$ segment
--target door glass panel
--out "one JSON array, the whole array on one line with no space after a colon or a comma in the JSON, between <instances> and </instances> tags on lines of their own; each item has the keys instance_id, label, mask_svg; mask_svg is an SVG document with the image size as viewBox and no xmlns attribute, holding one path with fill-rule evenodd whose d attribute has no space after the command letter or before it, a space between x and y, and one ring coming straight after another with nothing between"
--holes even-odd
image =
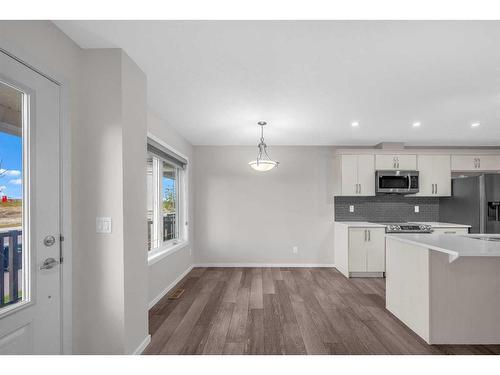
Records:
<instances>
[{"instance_id":1,"label":"door glass panel","mask_svg":"<svg viewBox=\"0 0 500 375\"><path fill-rule=\"evenodd\" d=\"M24 160L23 127L26 117L26 94L0 81L0 312L11 307L17 303L28 300L27 291L27 255L24 246L24 236L23 229L24 225L23 204L24 199L23 182L23 164Z\"/></svg>"},{"instance_id":2,"label":"door glass panel","mask_svg":"<svg viewBox=\"0 0 500 375\"><path fill-rule=\"evenodd\" d=\"M379 187L385 189L408 189L408 177L404 176L384 176L380 178L379 179Z\"/></svg>"}]
</instances>

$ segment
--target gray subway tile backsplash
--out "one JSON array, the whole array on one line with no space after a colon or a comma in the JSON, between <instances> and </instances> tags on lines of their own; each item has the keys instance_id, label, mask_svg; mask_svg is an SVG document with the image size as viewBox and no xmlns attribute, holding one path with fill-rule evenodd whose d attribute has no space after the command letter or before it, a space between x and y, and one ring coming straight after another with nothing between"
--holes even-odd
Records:
<instances>
[{"instance_id":1,"label":"gray subway tile backsplash","mask_svg":"<svg viewBox=\"0 0 500 375\"><path fill-rule=\"evenodd\" d=\"M334 197L335 216L335 220L340 221L373 221L390 222L413 221L439 221L439 198L429 197L408 197L397 195L383 195L371 197ZM354 213L349 212L349 205L354 205ZM414 213L414 206L419 206L419 213Z\"/></svg>"}]
</instances>

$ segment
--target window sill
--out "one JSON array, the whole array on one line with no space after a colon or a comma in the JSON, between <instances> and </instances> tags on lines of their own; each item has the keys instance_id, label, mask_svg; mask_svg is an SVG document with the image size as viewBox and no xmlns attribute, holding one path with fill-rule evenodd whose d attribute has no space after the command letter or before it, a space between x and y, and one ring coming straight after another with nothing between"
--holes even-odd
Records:
<instances>
[{"instance_id":1,"label":"window sill","mask_svg":"<svg viewBox=\"0 0 500 375\"><path fill-rule=\"evenodd\" d=\"M166 257L184 248L189 245L189 241L183 240L173 244L169 244L164 247L155 249L150 251L148 255L148 265L150 266L156 263Z\"/></svg>"}]
</instances>

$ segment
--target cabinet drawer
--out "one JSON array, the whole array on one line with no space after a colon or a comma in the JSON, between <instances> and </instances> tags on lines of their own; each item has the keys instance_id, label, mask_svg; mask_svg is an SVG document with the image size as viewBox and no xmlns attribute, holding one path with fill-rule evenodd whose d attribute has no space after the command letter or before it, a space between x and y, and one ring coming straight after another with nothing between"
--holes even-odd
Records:
<instances>
[{"instance_id":1,"label":"cabinet drawer","mask_svg":"<svg viewBox=\"0 0 500 375\"><path fill-rule=\"evenodd\" d=\"M455 228L451 227L453 228L433 228L433 234L458 234L456 235L468 234L468 229L466 228Z\"/></svg>"}]
</instances>

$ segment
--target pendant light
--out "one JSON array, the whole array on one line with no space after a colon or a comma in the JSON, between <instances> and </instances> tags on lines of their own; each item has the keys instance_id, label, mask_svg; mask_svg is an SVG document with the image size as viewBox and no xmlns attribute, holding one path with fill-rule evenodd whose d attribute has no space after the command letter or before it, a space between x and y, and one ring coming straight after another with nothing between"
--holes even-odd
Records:
<instances>
[{"instance_id":1,"label":"pendant light","mask_svg":"<svg viewBox=\"0 0 500 375\"><path fill-rule=\"evenodd\" d=\"M263 131L264 127L267 123L263 121L258 122L258 124L261 128L261 135L260 142L258 145L258 152L257 159L248 163L254 170L261 171L268 171L279 165L279 162L272 160L269 156L267 152L267 146L264 141Z\"/></svg>"}]
</instances>

